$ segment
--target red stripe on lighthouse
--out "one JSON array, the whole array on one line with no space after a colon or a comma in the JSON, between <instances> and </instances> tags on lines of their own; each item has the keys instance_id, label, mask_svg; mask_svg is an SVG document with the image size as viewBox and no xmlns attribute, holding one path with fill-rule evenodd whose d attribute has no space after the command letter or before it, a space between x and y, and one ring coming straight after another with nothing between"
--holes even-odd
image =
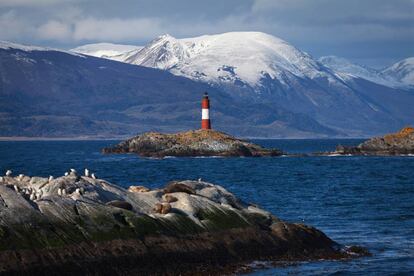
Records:
<instances>
[{"instance_id":1,"label":"red stripe on lighthouse","mask_svg":"<svg viewBox=\"0 0 414 276\"><path fill-rule=\"evenodd\" d=\"M209 115L209 111L210 105L208 95L209 94L205 93L202 100L202 116L201 129L211 129L211 125Z\"/></svg>"}]
</instances>

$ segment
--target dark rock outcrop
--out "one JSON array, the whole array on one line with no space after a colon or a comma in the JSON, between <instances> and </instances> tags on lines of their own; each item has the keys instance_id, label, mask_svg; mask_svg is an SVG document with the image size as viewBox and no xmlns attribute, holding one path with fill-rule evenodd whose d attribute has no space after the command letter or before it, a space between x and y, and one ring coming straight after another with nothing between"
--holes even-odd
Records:
<instances>
[{"instance_id":1,"label":"dark rock outcrop","mask_svg":"<svg viewBox=\"0 0 414 276\"><path fill-rule=\"evenodd\" d=\"M212 130L197 130L171 134L166 134L151 132L140 135L122 142L115 146L102 149L103 153L135 153L141 156L148 157L183 156L224 156L228 157L233 156L258 157L263 156L277 156L282 155L282 151L275 149L266 149L260 146L231 136L224 133Z\"/></svg>"},{"instance_id":2,"label":"dark rock outcrop","mask_svg":"<svg viewBox=\"0 0 414 276\"><path fill-rule=\"evenodd\" d=\"M366 141L355 147L338 146L336 149L335 154L348 155L384 155L388 156L397 155L407 155L414 154L414 128L410 127L406 127L397 133L391 134L386 135L382 137L376 137Z\"/></svg>"},{"instance_id":3,"label":"dark rock outcrop","mask_svg":"<svg viewBox=\"0 0 414 276\"><path fill-rule=\"evenodd\" d=\"M254 260L283 260L287 261L348 258L356 255L330 239L320 231L312 227L301 224L283 222L268 212L257 207L243 203L222 187L201 181L182 181L169 184L166 189L169 193L165 194L163 188L144 192L132 192L102 180L78 175L74 172L56 179L24 176L13 177L9 176L0 177L0 274L45 274L138 275L218 274L234 272L241 265ZM169 189L173 187L185 187L193 192ZM367 253L361 249L359 256Z\"/></svg>"}]
</instances>

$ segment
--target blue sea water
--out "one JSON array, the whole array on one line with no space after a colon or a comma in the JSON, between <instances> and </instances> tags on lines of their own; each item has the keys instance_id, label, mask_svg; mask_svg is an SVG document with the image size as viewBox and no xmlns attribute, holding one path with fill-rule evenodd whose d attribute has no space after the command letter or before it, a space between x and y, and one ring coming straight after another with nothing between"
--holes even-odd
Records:
<instances>
[{"instance_id":1,"label":"blue sea water","mask_svg":"<svg viewBox=\"0 0 414 276\"><path fill-rule=\"evenodd\" d=\"M82 171L85 166L102 178L125 187L132 185L144 185L150 187L159 187L172 180L202 178L207 181L222 185L247 202L253 202L264 208L269 210L282 219L294 222L303 222L317 227L337 242L348 245L355 244L367 247L373 255L348 261L325 261L298 263L294 265L263 269L252 272L251 275L381 275L414 275L414 157L288 157L266 158L176 158L156 159L140 158L134 155L101 155L100 149L118 141L18 141L14 142L0 142L0 172L11 169L17 174L48 176L60 176L71 167ZM337 144L356 145L362 140L322 140L254 140L267 147L276 147L292 153L316 152L333 150Z\"/></svg>"}]
</instances>

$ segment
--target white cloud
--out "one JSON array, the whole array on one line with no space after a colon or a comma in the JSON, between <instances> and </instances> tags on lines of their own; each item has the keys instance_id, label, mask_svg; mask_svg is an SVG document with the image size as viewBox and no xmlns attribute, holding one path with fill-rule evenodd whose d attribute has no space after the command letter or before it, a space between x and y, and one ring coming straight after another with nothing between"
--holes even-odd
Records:
<instances>
[{"instance_id":1,"label":"white cloud","mask_svg":"<svg viewBox=\"0 0 414 276\"><path fill-rule=\"evenodd\" d=\"M30 35L33 30L28 21L21 19L14 10L11 10L0 15L0 39L5 40L14 40L26 35Z\"/></svg>"},{"instance_id":2,"label":"white cloud","mask_svg":"<svg viewBox=\"0 0 414 276\"><path fill-rule=\"evenodd\" d=\"M78 41L83 40L114 41L148 39L153 38L155 34L162 33L161 20L154 18L124 19L115 18L109 19L98 19L92 17L74 21L74 26L73 39Z\"/></svg>"},{"instance_id":3,"label":"white cloud","mask_svg":"<svg viewBox=\"0 0 414 276\"><path fill-rule=\"evenodd\" d=\"M73 3L81 1L82 0L0 0L0 7L24 7L45 6L64 3Z\"/></svg>"},{"instance_id":4,"label":"white cloud","mask_svg":"<svg viewBox=\"0 0 414 276\"><path fill-rule=\"evenodd\" d=\"M36 36L41 39L59 41L70 41L72 36L72 32L71 27L69 24L53 20L52 20L38 27L37 30Z\"/></svg>"}]
</instances>

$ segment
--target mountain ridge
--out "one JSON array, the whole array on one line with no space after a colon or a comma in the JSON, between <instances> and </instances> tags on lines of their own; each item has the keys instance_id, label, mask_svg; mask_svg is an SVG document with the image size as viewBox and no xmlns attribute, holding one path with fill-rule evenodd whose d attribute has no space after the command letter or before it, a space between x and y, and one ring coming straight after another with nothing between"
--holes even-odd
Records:
<instances>
[{"instance_id":1,"label":"mountain ridge","mask_svg":"<svg viewBox=\"0 0 414 276\"><path fill-rule=\"evenodd\" d=\"M199 128L199 106L202 93L209 91L214 108L212 115L215 128L243 137L256 135L264 137L281 137L292 136L297 137L338 135L338 132L321 125L306 115L293 113L289 110L262 103L251 104L239 99L233 99L220 90L203 83L193 81L187 78L174 75L166 71L127 64L106 59L56 50L31 48L27 52L19 46L15 48L0 49L0 136L58 137L77 137L82 136L106 138L111 137L130 136L137 133L151 131L173 132Z\"/></svg>"}]
</instances>

